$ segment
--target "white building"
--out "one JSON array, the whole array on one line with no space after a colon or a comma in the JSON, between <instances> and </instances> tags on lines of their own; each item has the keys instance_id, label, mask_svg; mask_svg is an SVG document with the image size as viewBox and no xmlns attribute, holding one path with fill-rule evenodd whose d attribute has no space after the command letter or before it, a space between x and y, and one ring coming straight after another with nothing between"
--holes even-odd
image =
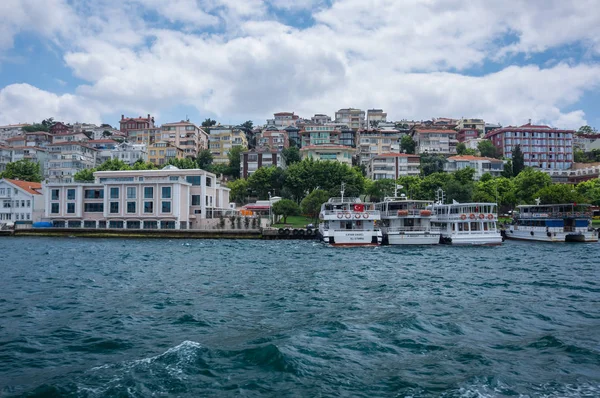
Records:
<instances>
[{"instance_id":1,"label":"white building","mask_svg":"<svg viewBox=\"0 0 600 398\"><path fill-rule=\"evenodd\" d=\"M460 155L454 156L448 158L444 166L444 171L448 172L452 172L464 169L468 167L475 169L474 179L479 180L485 173L489 173L494 177L500 176L504 168L504 161L497 159L484 157L480 157L468 155Z\"/></svg>"},{"instance_id":2,"label":"white building","mask_svg":"<svg viewBox=\"0 0 600 398\"><path fill-rule=\"evenodd\" d=\"M274 119L267 119L267 126L275 126L279 128L283 128L291 126L295 126L299 120L299 116L294 114L294 112L280 112L274 114Z\"/></svg>"},{"instance_id":3,"label":"white building","mask_svg":"<svg viewBox=\"0 0 600 398\"><path fill-rule=\"evenodd\" d=\"M345 124L351 129L355 131L365 128L365 111L359 109L353 108L346 108L338 110L335 114L335 122Z\"/></svg>"},{"instance_id":4,"label":"white building","mask_svg":"<svg viewBox=\"0 0 600 398\"><path fill-rule=\"evenodd\" d=\"M316 114L312 117L311 118L311 123L314 124L325 125L323 124L331 123L332 121L331 117L327 115L323 114Z\"/></svg>"},{"instance_id":5,"label":"white building","mask_svg":"<svg viewBox=\"0 0 600 398\"><path fill-rule=\"evenodd\" d=\"M378 127L379 123L386 122L387 117L387 113L383 112L383 110L381 109L369 109L367 111L366 128L368 129L372 129Z\"/></svg>"},{"instance_id":6,"label":"white building","mask_svg":"<svg viewBox=\"0 0 600 398\"><path fill-rule=\"evenodd\" d=\"M0 141L4 141L9 138L11 138L18 135L22 135L22 128L26 126L28 126L28 124L16 124L14 125L8 125L0 126Z\"/></svg>"},{"instance_id":7,"label":"white building","mask_svg":"<svg viewBox=\"0 0 600 398\"><path fill-rule=\"evenodd\" d=\"M90 169L96 167L96 160L97 150L81 142L77 142L73 141L48 145L49 160L47 161L45 170L50 180L57 181L72 182L74 174L84 169Z\"/></svg>"},{"instance_id":8,"label":"white building","mask_svg":"<svg viewBox=\"0 0 600 398\"><path fill-rule=\"evenodd\" d=\"M416 143L416 152L419 154L426 153L448 155L452 155L456 154L457 137L457 133L455 130L445 129L439 129L424 127L415 127L412 133L413 139Z\"/></svg>"},{"instance_id":9,"label":"white building","mask_svg":"<svg viewBox=\"0 0 600 398\"><path fill-rule=\"evenodd\" d=\"M396 179L402 176L418 176L420 172L420 159L419 155L415 155L398 153L385 153L372 157L367 165L367 177L373 180L388 179Z\"/></svg>"},{"instance_id":10,"label":"white building","mask_svg":"<svg viewBox=\"0 0 600 398\"><path fill-rule=\"evenodd\" d=\"M44 212L44 202L42 194L42 186L40 183L9 179L0 179L0 225L18 222L29 223L40 221Z\"/></svg>"},{"instance_id":11,"label":"white building","mask_svg":"<svg viewBox=\"0 0 600 398\"><path fill-rule=\"evenodd\" d=\"M111 152L111 159L118 159L130 165L132 165L140 159L145 162L148 161L148 152L146 144L133 144L125 142L116 146Z\"/></svg>"}]
</instances>

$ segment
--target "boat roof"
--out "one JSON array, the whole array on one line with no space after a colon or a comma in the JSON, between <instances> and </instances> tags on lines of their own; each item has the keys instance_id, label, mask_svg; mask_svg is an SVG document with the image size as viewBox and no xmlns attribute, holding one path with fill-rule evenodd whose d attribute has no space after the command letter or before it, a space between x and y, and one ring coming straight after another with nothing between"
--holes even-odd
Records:
<instances>
[{"instance_id":1,"label":"boat roof","mask_svg":"<svg viewBox=\"0 0 600 398\"><path fill-rule=\"evenodd\" d=\"M565 203L561 204L550 204L530 205L520 205L516 207L519 208L524 208L541 207L545 207L564 206L591 206L591 204L587 204L569 203Z\"/></svg>"},{"instance_id":2,"label":"boat roof","mask_svg":"<svg viewBox=\"0 0 600 398\"><path fill-rule=\"evenodd\" d=\"M383 202L379 202L381 203L390 202L403 202L422 203L432 203L435 201L429 200L422 200L410 199L406 197L385 197Z\"/></svg>"},{"instance_id":3,"label":"boat roof","mask_svg":"<svg viewBox=\"0 0 600 398\"><path fill-rule=\"evenodd\" d=\"M332 197L331 199L330 197L327 203L361 203L363 202L359 199L361 198L353 197L344 197L343 199L340 197Z\"/></svg>"},{"instance_id":4,"label":"boat roof","mask_svg":"<svg viewBox=\"0 0 600 398\"><path fill-rule=\"evenodd\" d=\"M435 206L471 206L490 205L497 205L497 203L493 202L475 202L471 203L460 203L446 204L434 203Z\"/></svg>"}]
</instances>

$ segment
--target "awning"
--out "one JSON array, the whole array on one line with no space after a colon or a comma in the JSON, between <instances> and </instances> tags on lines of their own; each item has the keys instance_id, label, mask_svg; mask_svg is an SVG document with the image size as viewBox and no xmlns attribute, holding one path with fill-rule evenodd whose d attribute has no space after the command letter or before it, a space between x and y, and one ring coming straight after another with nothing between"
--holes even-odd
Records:
<instances>
[{"instance_id":1,"label":"awning","mask_svg":"<svg viewBox=\"0 0 600 398\"><path fill-rule=\"evenodd\" d=\"M266 205L247 205L243 207L242 208L242 209L249 210L269 210L270 208L270 206Z\"/></svg>"}]
</instances>

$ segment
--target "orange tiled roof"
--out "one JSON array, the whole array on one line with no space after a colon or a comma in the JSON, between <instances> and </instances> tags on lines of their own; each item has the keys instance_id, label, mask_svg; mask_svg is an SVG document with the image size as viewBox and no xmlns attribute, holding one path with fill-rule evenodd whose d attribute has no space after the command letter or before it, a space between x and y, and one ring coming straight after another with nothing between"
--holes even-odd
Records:
<instances>
[{"instance_id":1,"label":"orange tiled roof","mask_svg":"<svg viewBox=\"0 0 600 398\"><path fill-rule=\"evenodd\" d=\"M35 190L41 190L42 186L41 183L18 180L9 179L5 179L5 180L14 185L15 185L29 193L33 194L40 195L41 193Z\"/></svg>"},{"instance_id":2,"label":"orange tiled roof","mask_svg":"<svg viewBox=\"0 0 600 398\"><path fill-rule=\"evenodd\" d=\"M486 157L479 157L471 155L456 155L458 156L453 156L448 158L448 160L465 161L490 160L489 161L503 162L502 161L502 160Z\"/></svg>"},{"instance_id":3,"label":"orange tiled roof","mask_svg":"<svg viewBox=\"0 0 600 398\"><path fill-rule=\"evenodd\" d=\"M398 153L388 152L390 153L383 153L375 156L377 157L381 156L382 157L419 157L419 155L412 154Z\"/></svg>"}]
</instances>

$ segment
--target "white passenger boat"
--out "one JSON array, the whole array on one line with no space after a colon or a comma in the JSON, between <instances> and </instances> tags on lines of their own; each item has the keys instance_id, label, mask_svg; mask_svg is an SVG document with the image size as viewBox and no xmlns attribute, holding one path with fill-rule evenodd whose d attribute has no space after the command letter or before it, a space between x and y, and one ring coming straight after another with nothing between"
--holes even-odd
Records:
<instances>
[{"instance_id":1,"label":"white passenger boat","mask_svg":"<svg viewBox=\"0 0 600 398\"><path fill-rule=\"evenodd\" d=\"M497 203L455 203L451 204L434 204L428 208L433 211L432 226L440 229L442 237L441 239L442 243L457 245L500 245L502 242L502 237L500 232L497 227Z\"/></svg>"},{"instance_id":2,"label":"white passenger boat","mask_svg":"<svg viewBox=\"0 0 600 398\"><path fill-rule=\"evenodd\" d=\"M598 242L598 232L591 227L592 213L591 206L586 204L572 204L529 205L518 206L511 225L506 233L506 238L513 239L547 242Z\"/></svg>"},{"instance_id":3,"label":"white passenger boat","mask_svg":"<svg viewBox=\"0 0 600 398\"><path fill-rule=\"evenodd\" d=\"M342 193L342 197L330 198L327 203L322 204L319 216L320 221L319 226L319 233L322 240L326 243L337 246L368 246L381 244L382 238L382 234L380 229L374 223L381 221L380 212L374 208L373 203L363 203L360 199L348 197L344 198Z\"/></svg>"},{"instance_id":4,"label":"white passenger boat","mask_svg":"<svg viewBox=\"0 0 600 398\"><path fill-rule=\"evenodd\" d=\"M427 245L438 244L440 241L440 229L432 227L431 223L432 211L427 207L433 205L433 201L413 200L408 199L405 197L392 197L383 199L384 201L376 204L375 208L381 212L381 228L385 242L391 245Z\"/></svg>"}]
</instances>

